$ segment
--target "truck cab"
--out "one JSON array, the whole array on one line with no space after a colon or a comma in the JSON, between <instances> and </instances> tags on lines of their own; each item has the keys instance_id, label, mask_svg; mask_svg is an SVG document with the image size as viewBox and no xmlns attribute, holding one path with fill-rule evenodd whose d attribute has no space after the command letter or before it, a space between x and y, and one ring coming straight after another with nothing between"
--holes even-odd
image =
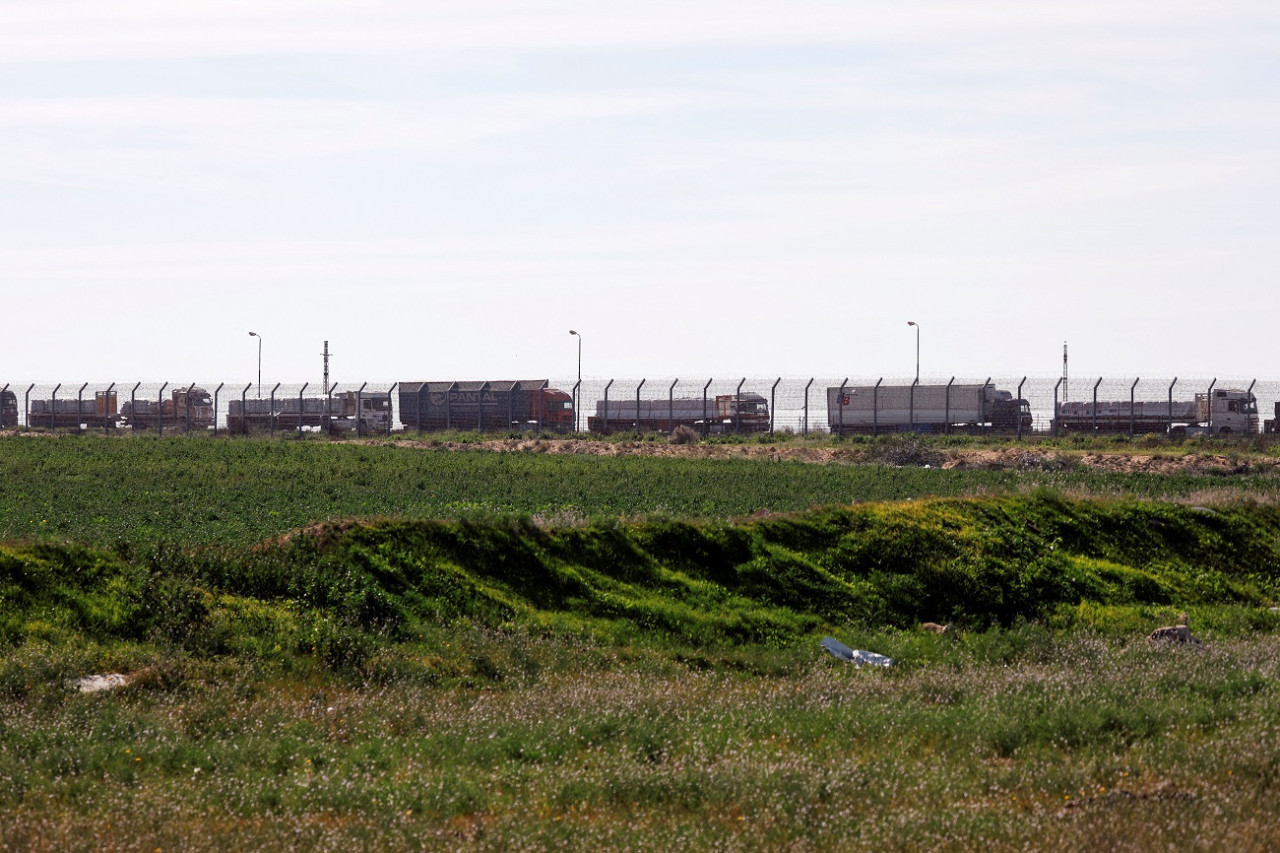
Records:
<instances>
[{"instance_id":1,"label":"truck cab","mask_svg":"<svg viewBox=\"0 0 1280 853\"><path fill-rule=\"evenodd\" d=\"M1204 426L1204 431L1209 434L1257 434L1259 427L1258 411L1256 397L1251 391L1236 389L1214 389L1212 393L1211 406L1206 393L1196 393L1196 402L1201 422Z\"/></svg>"}]
</instances>

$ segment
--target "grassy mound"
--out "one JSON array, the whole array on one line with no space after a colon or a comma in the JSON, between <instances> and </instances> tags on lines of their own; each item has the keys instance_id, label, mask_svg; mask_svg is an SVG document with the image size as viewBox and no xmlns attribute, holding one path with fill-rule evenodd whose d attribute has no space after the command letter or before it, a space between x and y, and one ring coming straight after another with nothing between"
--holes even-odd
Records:
<instances>
[{"instance_id":1,"label":"grassy mound","mask_svg":"<svg viewBox=\"0 0 1280 853\"><path fill-rule=\"evenodd\" d=\"M442 652L451 633L474 630L569 638L609 647L645 644L682 654L694 649L783 648L821 633L908 630L921 621L954 622L972 631L1026 620L1107 630L1147 630L1174 610L1198 610L1225 631L1272 626L1280 567L1280 509L1253 504L1211 509L1138 502L1068 501L1046 492L1024 497L930 500L830 508L733 524L656 521L545 528L528 521L394 521L324 526L255 548L187 550L165 545L106 550L48 542L0 549L0 647L13 648L37 641L64 648L164 649L204 659L226 656L276 662L314 661L333 669L366 672L382 664L444 674L485 674L484 665L452 661Z\"/></svg>"}]
</instances>

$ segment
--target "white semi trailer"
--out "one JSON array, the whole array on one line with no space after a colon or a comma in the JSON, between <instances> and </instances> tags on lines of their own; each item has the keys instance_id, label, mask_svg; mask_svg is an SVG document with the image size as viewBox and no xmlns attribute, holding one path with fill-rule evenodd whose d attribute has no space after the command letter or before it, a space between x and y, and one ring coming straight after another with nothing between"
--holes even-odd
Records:
<instances>
[{"instance_id":1,"label":"white semi trailer","mask_svg":"<svg viewBox=\"0 0 1280 853\"><path fill-rule=\"evenodd\" d=\"M989 384L916 385L828 387L827 392L828 426L833 434L896 432L965 432L1030 430L1033 419L1027 401L1014 398L1012 393Z\"/></svg>"}]
</instances>

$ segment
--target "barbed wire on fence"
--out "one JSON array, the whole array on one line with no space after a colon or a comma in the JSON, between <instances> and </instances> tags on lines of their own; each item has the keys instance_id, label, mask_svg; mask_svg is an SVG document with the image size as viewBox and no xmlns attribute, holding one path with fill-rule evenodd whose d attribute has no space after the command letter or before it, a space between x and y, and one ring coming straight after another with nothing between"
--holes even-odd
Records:
<instances>
[{"instance_id":1,"label":"barbed wire on fence","mask_svg":"<svg viewBox=\"0 0 1280 853\"><path fill-rule=\"evenodd\" d=\"M403 423L397 380L333 382L326 393L320 383L263 381L216 382L184 380L179 381L83 382L0 382L0 393L12 394L5 426L24 428L111 428L109 415L119 417L126 407L133 416L126 428L188 432L192 429L179 393L206 391L212 419L198 428L224 432L238 423L233 408L250 416L255 402L262 399L274 410L305 405L288 402L359 395L386 398L388 415L377 431L391 432L415 428L413 423ZM775 431L818 433L830 431L828 389L848 388L909 388L914 376L800 376L584 378L578 391L577 424L585 432L589 421L600 416L606 400L615 412L635 412L637 400L658 408L675 399L714 401L718 397L760 395L768 405L769 426ZM1002 376L921 377L918 387L992 385L1028 402L1031 433L1049 433L1060 405L1069 402L1118 401L1161 405L1171 400L1189 400L1210 390L1251 390L1257 402L1260 423L1272 417L1280 400L1280 380L1233 377L1079 377L1066 381L1059 377ZM548 386L572 396L577 379L564 377L545 380ZM144 417L144 411L163 410L167 403L176 408L170 416ZM312 429L302 417L283 420L292 429Z\"/></svg>"}]
</instances>

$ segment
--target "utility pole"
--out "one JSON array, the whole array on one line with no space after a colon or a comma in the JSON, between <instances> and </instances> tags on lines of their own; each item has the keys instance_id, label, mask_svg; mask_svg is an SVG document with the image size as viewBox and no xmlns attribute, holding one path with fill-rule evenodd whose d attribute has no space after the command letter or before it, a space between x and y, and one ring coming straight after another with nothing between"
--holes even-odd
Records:
<instances>
[{"instance_id":1,"label":"utility pole","mask_svg":"<svg viewBox=\"0 0 1280 853\"><path fill-rule=\"evenodd\" d=\"M330 373L329 368L329 342L325 339L323 349L323 381L322 390L325 400L325 416L324 430L327 435L331 413L329 409L331 397L329 391L330 387L329 380Z\"/></svg>"},{"instance_id":2,"label":"utility pole","mask_svg":"<svg viewBox=\"0 0 1280 853\"><path fill-rule=\"evenodd\" d=\"M1069 399L1068 366L1068 351L1067 342L1064 340L1063 349L1063 362L1062 375L1063 401L1065 402Z\"/></svg>"}]
</instances>

